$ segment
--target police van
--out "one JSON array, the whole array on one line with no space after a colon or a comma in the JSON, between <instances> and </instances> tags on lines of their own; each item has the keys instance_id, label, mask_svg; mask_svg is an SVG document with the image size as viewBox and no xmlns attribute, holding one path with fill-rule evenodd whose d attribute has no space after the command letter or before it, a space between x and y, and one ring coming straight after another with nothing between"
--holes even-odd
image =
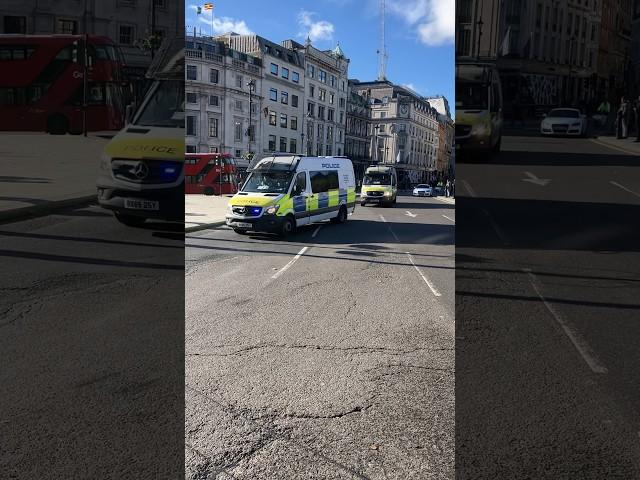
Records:
<instances>
[{"instance_id":1,"label":"police van","mask_svg":"<svg viewBox=\"0 0 640 480\"><path fill-rule=\"evenodd\" d=\"M362 185L360 201L363 207L368 203L390 206L396 203L397 199L397 174L395 168L390 166L371 166L366 169Z\"/></svg>"},{"instance_id":2,"label":"police van","mask_svg":"<svg viewBox=\"0 0 640 480\"><path fill-rule=\"evenodd\" d=\"M179 42L167 41L159 51L146 76L154 81L140 106L134 114L129 110L127 114L127 125L106 146L100 162L100 174L97 181L98 201L101 206L114 212L116 219L122 223L131 226L141 225L148 219L179 221L184 219L184 94L184 51Z\"/></svg>"},{"instance_id":3,"label":"police van","mask_svg":"<svg viewBox=\"0 0 640 480\"><path fill-rule=\"evenodd\" d=\"M356 207L355 177L352 162L346 157L312 157L296 155L273 155L252 161L248 168L248 177L237 194L229 200L226 222L235 232L243 234L249 231L259 231L275 233L285 236L295 231L297 227L328 219L333 223L344 223Z\"/></svg>"}]
</instances>

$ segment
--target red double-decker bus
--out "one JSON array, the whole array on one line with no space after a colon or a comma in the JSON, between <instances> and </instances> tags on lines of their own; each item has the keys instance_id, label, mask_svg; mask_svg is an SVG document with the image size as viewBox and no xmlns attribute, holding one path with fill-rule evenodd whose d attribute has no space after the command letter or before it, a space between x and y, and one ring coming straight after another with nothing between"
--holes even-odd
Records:
<instances>
[{"instance_id":1,"label":"red double-decker bus","mask_svg":"<svg viewBox=\"0 0 640 480\"><path fill-rule=\"evenodd\" d=\"M229 154L213 153L191 153L185 155L185 164L184 168L185 178L185 193L191 194L219 195L224 194L234 194L238 191L237 178L237 167L233 158Z\"/></svg>"},{"instance_id":2,"label":"red double-decker bus","mask_svg":"<svg viewBox=\"0 0 640 480\"><path fill-rule=\"evenodd\" d=\"M85 57L87 74L86 97L87 103L85 115L87 131L120 130L124 125L125 108L128 96L128 87L122 74L124 62L121 52L112 40L106 37L77 35L17 35L9 34L0 36L0 131L45 131L53 134L78 133L83 132L83 118Z\"/></svg>"}]
</instances>

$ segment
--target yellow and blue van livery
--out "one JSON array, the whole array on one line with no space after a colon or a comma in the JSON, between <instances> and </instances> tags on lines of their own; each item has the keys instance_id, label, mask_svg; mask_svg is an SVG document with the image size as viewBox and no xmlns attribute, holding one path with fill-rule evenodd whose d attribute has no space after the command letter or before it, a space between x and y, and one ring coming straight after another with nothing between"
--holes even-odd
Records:
<instances>
[{"instance_id":1,"label":"yellow and blue van livery","mask_svg":"<svg viewBox=\"0 0 640 480\"><path fill-rule=\"evenodd\" d=\"M250 173L241 189L229 202L226 223L238 233L244 233L248 231L261 231L288 235L300 226L327 219L335 223L344 223L356 207L355 177L351 161L343 157L310 157L294 155L274 155L255 161L248 167Z\"/></svg>"},{"instance_id":2,"label":"yellow and blue van livery","mask_svg":"<svg viewBox=\"0 0 640 480\"><path fill-rule=\"evenodd\" d=\"M365 172L361 192L361 205L364 206L368 203L378 204L388 206L395 204L397 200L397 174L394 167L389 166L370 166Z\"/></svg>"}]
</instances>

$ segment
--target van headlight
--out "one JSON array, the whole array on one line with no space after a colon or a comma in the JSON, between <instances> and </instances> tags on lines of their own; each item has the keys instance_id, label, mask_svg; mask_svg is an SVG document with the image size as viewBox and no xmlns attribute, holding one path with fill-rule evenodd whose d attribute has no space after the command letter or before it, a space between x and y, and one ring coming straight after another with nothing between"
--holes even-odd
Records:
<instances>
[{"instance_id":1,"label":"van headlight","mask_svg":"<svg viewBox=\"0 0 640 480\"><path fill-rule=\"evenodd\" d=\"M111 158L108 154L104 153L101 155L100 164L100 169L106 171L110 169Z\"/></svg>"},{"instance_id":2,"label":"van headlight","mask_svg":"<svg viewBox=\"0 0 640 480\"><path fill-rule=\"evenodd\" d=\"M388 196L387 197L391 195L391 192L389 191L385 191L384 194L384 196Z\"/></svg>"},{"instance_id":3,"label":"van headlight","mask_svg":"<svg viewBox=\"0 0 640 480\"><path fill-rule=\"evenodd\" d=\"M485 136L488 132L487 125L483 123L473 124L471 131L471 135L476 136Z\"/></svg>"},{"instance_id":4,"label":"van headlight","mask_svg":"<svg viewBox=\"0 0 640 480\"><path fill-rule=\"evenodd\" d=\"M276 214L278 210L280 205L279 204L277 205L270 206L266 208L264 213L268 215L272 215Z\"/></svg>"},{"instance_id":5,"label":"van headlight","mask_svg":"<svg viewBox=\"0 0 640 480\"><path fill-rule=\"evenodd\" d=\"M232 212L233 214L233 209L231 204L229 203L227 206L227 212L231 214Z\"/></svg>"}]
</instances>

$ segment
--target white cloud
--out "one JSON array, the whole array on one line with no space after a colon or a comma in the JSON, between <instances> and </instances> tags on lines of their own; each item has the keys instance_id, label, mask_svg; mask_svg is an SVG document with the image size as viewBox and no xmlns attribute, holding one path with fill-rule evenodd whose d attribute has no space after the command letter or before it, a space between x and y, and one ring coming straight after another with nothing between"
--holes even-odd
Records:
<instances>
[{"instance_id":1,"label":"white cloud","mask_svg":"<svg viewBox=\"0 0 640 480\"><path fill-rule=\"evenodd\" d=\"M329 40L333 39L334 28L333 24L325 20L313 21L313 17L315 13L302 10L298 15L298 22L300 29L299 36L306 38L308 35L312 42L318 41Z\"/></svg>"},{"instance_id":2,"label":"white cloud","mask_svg":"<svg viewBox=\"0 0 640 480\"><path fill-rule=\"evenodd\" d=\"M419 39L423 43L429 46L437 46L454 43L455 33L455 0L396 0L388 3L387 7L390 13L400 16L406 23L415 28Z\"/></svg>"},{"instance_id":3,"label":"white cloud","mask_svg":"<svg viewBox=\"0 0 640 480\"><path fill-rule=\"evenodd\" d=\"M217 35L229 32L233 32L244 35L250 35L254 33L248 26L244 20L239 20L228 17L216 17L213 12L216 11L205 11L204 9L200 15L196 14L197 9L197 5L189 5L189 8L197 15L197 20L207 27L202 30L207 34L211 32L211 27L213 24L213 33Z\"/></svg>"}]
</instances>

